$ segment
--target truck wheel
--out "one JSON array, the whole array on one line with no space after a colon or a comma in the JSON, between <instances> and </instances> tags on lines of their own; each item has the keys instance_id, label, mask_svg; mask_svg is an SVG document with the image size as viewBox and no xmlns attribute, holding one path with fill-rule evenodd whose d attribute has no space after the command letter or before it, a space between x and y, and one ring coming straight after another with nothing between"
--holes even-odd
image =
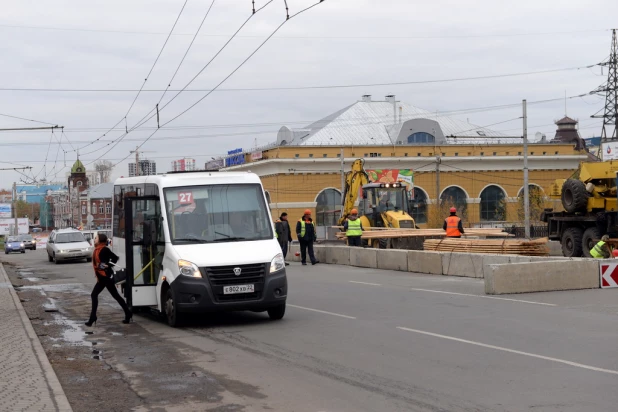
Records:
<instances>
[{"instance_id":1,"label":"truck wheel","mask_svg":"<svg viewBox=\"0 0 618 412\"><path fill-rule=\"evenodd\" d=\"M379 249L387 249L388 245L388 239L379 239Z\"/></svg>"},{"instance_id":2,"label":"truck wheel","mask_svg":"<svg viewBox=\"0 0 618 412\"><path fill-rule=\"evenodd\" d=\"M564 209L569 213L573 213L586 210L589 195L583 182L575 179L567 179L563 185L561 198Z\"/></svg>"},{"instance_id":3,"label":"truck wheel","mask_svg":"<svg viewBox=\"0 0 618 412\"><path fill-rule=\"evenodd\" d=\"M584 257L591 258L590 251L596 244L601 239L601 235L599 231L596 227L590 227L585 230L583 234L582 243L583 253Z\"/></svg>"},{"instance_id":4,"label":"truck wheel","mask_svg":"<svg viewBox=\"0 0 618 412\"><path fill-rule=\"evenodd\" d=\"M582 246L583 230L579 228L573 227L567 229L564 233L562 239L562 252L565 257L582 257Z\"/></svg>"},{"instance_id":5,"label":"truck wheel","mask_svg":"<svg viewBox=\"0 0 618 412\"><path fill-rule=\"evenodd\" d=\"M272 320L279 320L283 318L285 313L286 306L285 302L284 304L271 308L267 310L269 317Z\"/></svg>"}]
</instances>

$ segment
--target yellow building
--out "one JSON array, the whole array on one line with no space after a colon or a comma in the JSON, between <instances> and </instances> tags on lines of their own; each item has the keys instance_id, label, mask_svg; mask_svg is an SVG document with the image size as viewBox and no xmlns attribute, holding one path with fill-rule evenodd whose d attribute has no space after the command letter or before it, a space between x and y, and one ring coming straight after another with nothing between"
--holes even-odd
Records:
<instances>
[{"instance_id":1,"label":"yellow building","mask_svg":"<svg viewBox=\"0 0 618 412\"><path fill-rule=\"evenodd\" d=\"M412 215L420 227L441 227L450 207L455 206L467 227L510 225L522 221L523 167L523 146L521 138L503 136L496 132L449 118L429 119L421 113L415 113L407 118L403 114L404 105L400 105L398 116L390 117L386 124L379 124L386 110L392 116L394 96L391 101L378 102L363 100L304 129L296 130L282 127L277 138L277 143L264 150L244 153L240 165L228 166L225 170L250 170L261 177L274 216L287 211L292 222L298 220L305 209L310 209L318 226L318 234L323 236L327 227L336 224L340 215L343 174L348 171L355 159L364 158L366 170L391 171L382 174L385 179L395 178L400 170L412 175L413 187L410 204ZM585 151L576 151L573 144L535 143L528 145L529 182L531 186L532 217L534 221L545 206L551 206L544 193L555 179L568 178L588 156ZM476 136L453 134L452 129L474 131ZM360 105L350 118L341 119L343 114ZM405 106L407 112L421 109ZM367 144L367 139L373 140L377 144Z\"/></svg>"}]
</instances>

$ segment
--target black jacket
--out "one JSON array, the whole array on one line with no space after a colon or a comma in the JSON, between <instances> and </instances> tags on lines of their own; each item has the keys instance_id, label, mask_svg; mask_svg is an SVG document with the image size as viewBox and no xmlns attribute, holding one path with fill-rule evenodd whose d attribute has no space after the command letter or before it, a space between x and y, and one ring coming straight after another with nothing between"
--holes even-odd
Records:
<instances>
[{"instance_id":1,"label":"black jacket","mask_svg":"<svg viewBox=\"0 0 618 412\"><path fill-rule=\"evenodd\" d=\"M313 222L311 220L305 224L305 236L301 238L300 233L301 235L301 222L300 220L297 222L296 229L297 236L300 242L300 240L308 241L306 242L312 241L312 242L317 240L317 236Z\"/></svg>"},{"instance_id":2,"label":"black jacket","mask_svg":"<svg viewBox=\"0 0 618 412\"><path fill-rule=\"evenodd\" d=\"M275 229L278 236L278 241L281 243L290 242L293 240L291 234L291 229L288 221L287 220L283 221L282 220L278 220L275 224Z\"/></svg>"}]
</instances>

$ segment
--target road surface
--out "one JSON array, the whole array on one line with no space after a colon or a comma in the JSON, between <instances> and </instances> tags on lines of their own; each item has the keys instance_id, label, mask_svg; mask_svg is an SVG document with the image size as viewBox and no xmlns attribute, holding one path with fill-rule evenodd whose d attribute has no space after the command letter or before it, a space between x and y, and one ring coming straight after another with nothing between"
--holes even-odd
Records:
<instances>
[{"instance_id":1,"label":"road surface","mask_svg":"<svg viewBox=\"0 0 618 412\"><path fill-rule=\"evenodd\" d=\"M270 322L265 314L240 313L217 316L194 316L182 328L172 329L154 315L136 315L134 325L121 325L122 310L106 296L94 334L83 338L87 343L96 340L103 360L92 360L91 348L72 342L58 330L40 338L51 359L59 352L54 366L75 410L93 410L92 403L85 404L83 391L94 386L80 384L71 362L82 360L84 380L94 380L102 367L116 374L109 380L125 382L114 389L118 399L98 399L100 410L119 410L133 408L137 410L300 411L615 411L618 403L618 290L596 290L485 297L482 280L421 275L329 265L303 266L293 263L288 269L290 295L286 316L282 321ZM55 265L47 261L44 251L29 252L25 255L2 255L1 260L11 262L16 283L26 286L19 293L32 300L26 310L34 312L45 302L59 308L55 322L84 337L80 324L87 319L90 291L94 278L89 263ZM46 313L41 310L34 330L46 330Z\"/></svg>"}]
</instances>

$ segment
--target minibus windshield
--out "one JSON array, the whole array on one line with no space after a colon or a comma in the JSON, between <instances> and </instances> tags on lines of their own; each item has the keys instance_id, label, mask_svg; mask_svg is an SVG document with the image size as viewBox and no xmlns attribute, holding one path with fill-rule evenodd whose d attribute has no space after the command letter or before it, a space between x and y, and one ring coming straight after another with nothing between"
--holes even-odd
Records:
<instances>
[{"instance_id":1,"label":"minibus windshield","mask_svg":"<svg viewBox=\"0 0 618 412\"><path fill-rule=\"evenodd\" d=\"M262 189L259 184L223 184L166 188L164 193L171 243L176 244L186 244L261 240L273 238L272 226L266 206Z\"/></svg>"}]
</instances>

